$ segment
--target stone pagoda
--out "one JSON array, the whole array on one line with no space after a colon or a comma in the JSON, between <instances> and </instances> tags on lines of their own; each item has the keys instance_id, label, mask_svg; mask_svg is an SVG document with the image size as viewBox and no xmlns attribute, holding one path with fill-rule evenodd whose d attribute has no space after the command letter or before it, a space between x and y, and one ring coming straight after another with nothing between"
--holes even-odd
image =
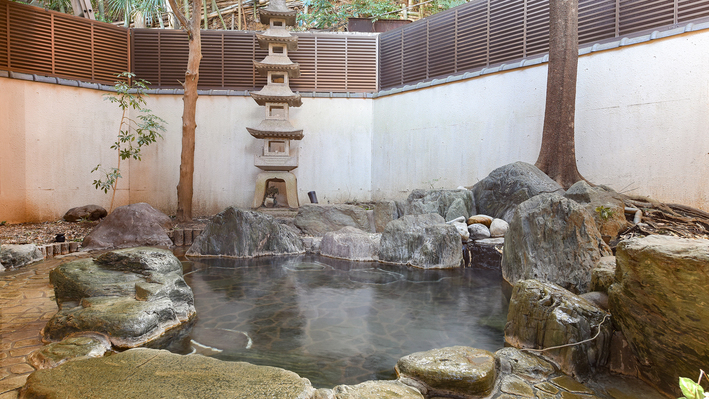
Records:
<instances>
[{"instance_id":1,"label":"stone pagoda","mask_svg":"<svg viewBox=\"0 0 709 399\"><path fill-rule=\"evenodd\" d=\"M265 106L266 117L256 128L246 128L252 136L263 141L263 150L255 158L255 166L263 170L257 177L253 208L258 208L262 206L298 208L297 187L296 177L290 171L298 167L298 146L291 146L291 140L300 140L304 137L302 129L295 129L289 121L289 107L298 107L302 105L301 96L292 92L289 86L289 79L300 77L300 66L289 59L288 52L297 50L297 37L290 34L286 27L295 25L296 11L288 8L283 0L270 0L269 6L259 10L260 21L270 27L263 33L256 35L261 49L268 49L268 56L260 62L254 59L254 65L259 74L267 77L267 84L259 91L251 93L252 98L261 106ZM280 199L281 203L277 202L276 198Z\"/></svg>"}]
</instances>

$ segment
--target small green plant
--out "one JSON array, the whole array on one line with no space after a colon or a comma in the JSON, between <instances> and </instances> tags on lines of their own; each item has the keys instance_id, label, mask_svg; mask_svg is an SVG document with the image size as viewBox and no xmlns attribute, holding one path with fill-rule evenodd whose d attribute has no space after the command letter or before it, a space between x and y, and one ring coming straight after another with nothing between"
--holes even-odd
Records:
<instances>
[{"instance_id":1,"label":"small green plant","mask_svg":"<svg viewBox=\"0 0 709 399\"><path fill-rule=\"evenodd\" d=\"M424 184L428 185L431 190L435 189L434 184L435 186L435 183L442 179L441 178L437 178L435 179L430 179L432 180L421 182Z\"/></svg>"},{"instance_id":2,"label":"small green plant","mask_svg":"<svg viewBox=\"0 0 709 399\"><path fill-rule=\"evenodd\" d=\"M118 155L117 167L104 169L98 164L91 172L99 171L104 176L93 181L94 188L107 192L113 190L109 214L113 207L118 179L122 177L120 171L121 160L132 159L141 160L141 152L142 148L156 142L158 138L162 138L161 132L165 131L164 125L165 121L152 113L151 109L147 109L145 100L148 82L141 79L134 79L135 74L128 72L123 72L116 76L126 79L116 81L114 87L116 94L105 95L104 99L118 104L122 111L117 139L110 148L116 150ZM132 109L140 112L136 119L130 118L127 112Z\"/></svg>"},{"instance_id":3,"label":"small green plant","mask_svg":"<svg viewBox=\"0 0 709 399\"><path fill-rule=\"evenodd\" d=\"M2 221L1 223L0 221L0 226L2 226L6 225L7 221Z\"/></svg>"},{"instance_id":4,"label":"small green plant","mask_svg":"<svg viewBox=\"0 0 709 399\"><path fill-rule=\"evenodd\" d=\"M682 377L679 378L679 385L682 392L684 396L677 399L705 399L709 398L709 393L705 393L704 390L700 384L702 377L706 375L704 371L700 369L700 374L698 379L696 383L692 380L688 378Z\"/></svg>"},{"instance_id":5,"label":"small green plant","mask_svg":"<svg viewBox=\"0 0 709 399\"><path fill-rule=\"evenodd\" d=\"M604 206L598 206L595 210L599 215L599 217L603 220L607 220L612 217L614 213L611 208Z\"/></svg>"}]
</instances>

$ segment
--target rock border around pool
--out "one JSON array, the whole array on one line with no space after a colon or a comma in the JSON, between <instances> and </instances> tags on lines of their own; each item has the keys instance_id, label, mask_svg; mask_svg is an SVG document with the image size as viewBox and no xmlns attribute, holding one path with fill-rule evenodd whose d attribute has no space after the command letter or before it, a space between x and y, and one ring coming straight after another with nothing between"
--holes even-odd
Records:
<instances>
[{"instance_id":1,"label":"rock border around pool","mask_svg":"<svg viewBox=\"0 0 709 399\"><path fill-rule=\"evenodd\" d=\"M124 399L152 397L173 397L178 391L181 398L224 398L229 397L255 399L278 398L295 399L420 399L438 397L466 399L491 398L509 398L596 399L594 390L555 370L552 364L537 356L512 348L505 348L493 353L475 348L458 346L416 353L400 359L396 367L398 380L375 380L353 385L341 385L331 388L314 389L309 380L285 369L242 362L223 361L200 355L177 355L164 350L137 348L109 356L68 362L56 368L37 371L30 375L20 393L20 398L27 399L49 398L76 399L89 397L95 399Z\"/></svg>"}]
</instances>

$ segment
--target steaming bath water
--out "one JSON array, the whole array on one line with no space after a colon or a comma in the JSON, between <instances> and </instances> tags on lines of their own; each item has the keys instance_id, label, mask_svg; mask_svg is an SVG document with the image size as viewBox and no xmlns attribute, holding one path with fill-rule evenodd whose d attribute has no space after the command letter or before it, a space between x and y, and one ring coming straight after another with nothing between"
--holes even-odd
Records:
<instances>
[{"instance_id":1,"label":"steaming bath water","mask_svg":"<svg viewBox=\"0 0 709 399\"><path fill-rule=\"evenodd\" d=\"M311 380L315 387L332 387L339 384L353 384L367 380L395 378L394 366L399 358L410 353L448 346L463 345L494 351L503 346L503 330L507 312L507 303L501 289L499 272L465 269L443 270L424 270L400 266L389 266L374 262L349 262L314 256L256 258L248 260L224 259L203 259L188 263L185 279L194 291L198 319L188 337L173 342L168 349L181 353L197 352L223 360L242 361L285 368Z\"/></svg>"}]
</instances>

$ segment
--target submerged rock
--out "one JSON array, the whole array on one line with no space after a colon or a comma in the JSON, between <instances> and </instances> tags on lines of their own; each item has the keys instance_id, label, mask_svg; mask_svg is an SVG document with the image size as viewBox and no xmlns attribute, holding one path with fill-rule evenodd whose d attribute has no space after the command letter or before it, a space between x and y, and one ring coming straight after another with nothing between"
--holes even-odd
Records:
<instances>
[{"instance_id":1,"label":"submerged rock","mask_svg":"<svg viewBox=\"0 0 709 399\"><path fill-rule=\"evenodd\" d=\"M709 356L709 346L706 341L709 328L709 278L709 240L679 238L655 235L642 238L635 238L621 242L616 250L617 267L616 276L617 282L609 288L610 309L617 324L638 358L641 377L651 382L668 394L679 396L677 378L696 375L699 369L705 367Z\"/></svg>"},{"instance_id":2,"label":"submerged rock","mask_svg":"<svg viewBox=\"0 0 709 399\"><path fill-rule=\"evenodd\" d=\"M167 234L167 230L172 227L172 220L166 215L146 203L137 203L116 208L112 213L104 218L83 240L82 247L86 251L144 246L160 246L169 247L173 245Z\"/></svg>"},{"instance_id":3,"label":"submerged rock","mask_svg":"<svg viewBox=\"0 0 709 399\"><path fill-rule=\"evenodd\" d=\"M181 262L168 250L152 248L135 248L115 251L103 255L95 259L82 259L62 264L50 272L50 282L54 285L56 301L60 310L49 321L42 331L43 337L49 341L58 341L75 334L85 332L95 332L107 336L113 345L120 348L129 348L142 345L157 339L167 331L185 323L195 316L193 292L183 279Z\"/></svg>"},{"instance_id":4,"label":"submerged rock","mask_svg":"<svg viewBox=\"0 0 709 399\"><path fill-rule=\"evenodd\" d=\"M516 207L523 202L539 194L557 192L563 194L563 188L535 166L522 162L516 162L493 170L488 176L473 186L472 191L477 208L479 213L502 219L509 223L512 219Z\"/></svg>"},{"instance_id":5,"label":"submerged rock","mask_svg":"<svg viewBox=\"0 0 709 399\"><path fill-rule=\"evenodd\" d=\"M66 363L60 367L48 370L38 370L29 376L21 394L23 398L84 398L103 399L158 398L176 397L187 398L247 398L251 399L284 398L309 399L315 391L309 381L292 372L274 367L258 366L242 362L223 361L199 355L177 355L166 351L140 348L106 357Z\"/></svg>"},{"instance_id":6,"label":"submerged rock","mask_svg":"<svg viewBox=\"0 0 709 399\"><path fill-rule=\"evenodd\" d=\"M390 263L405 264L422 268L451 268L460 267L462 260L462 246L461 237L456 228L450 224L446 224L444 219L439 215L435 214L417 215L407 215L389 223L381 238L379 256L380 261Z\"/></svg>"},{"instance_id":7,"label":"submerged rock","mask_svg":"<svg viewBox=\"0 0 709 399\"><path fill-rule=\"evenodd\" d=\"M335 232L329 232L324 235L321 242L320 253L325 256L358 261L372 261L378 258L379 245L381 234L368 233L353 227L346 227Z\"/></svg>"},{"instance_id":8,"label":"submerged rock","mask_svg":"<svg viewBox=\"0 0 709 399\"><path fill-rule=\"evenodd\" d=\"M396 366L396 371L401 381L409 385L424 387L427 397L443 396L464 397L474 397L485 396L491 393L495 383L496 372L494 355L488 351L464 346L455 346L410 354L399 359Z\"/></svg>"},{"instance_id":9,"label":"submerged rock","mask_svg":"<svg viewBox=\"0 0 709 399\"><path fill-rule=\"evenodd\" d=\"M367 210L359 206L343 204L327 205L306 204L300 207L294 221L295 226L299 228L305 234L316 236L322 236L327 232L340 230L344 227L353 227L368 232L375 232L375 227L370 222Z\"/></svg>"},{"instance_id":10,"label":"submerged rock","mask_svg":"<svg viewBox=\"0 0 709 399\"><path fill-rule=\"evenodd\" d=\"M186 253L187 256L209 256L242 257L246 258L269 255L299 254L305 252L305 248L301 239L295 229L279 222L269 215L255 211L245 210L230 207L211 218L205 228Z\"/></svg>"},{"instance_id":11,"label":"submerged rock","mask_svg":"<svg viewBox=\"0 0 709 399\"><path fill-rule=\"evenodd\" d=\"M575 293L587 292L591 282L591 270L602 256L610 255L610 249L603 241L592 218L580 204L556 194L541 194L519 205L515 213L505 238L502 266L503 277L511 284L524 279L535 279L548 281L559 285Z\"/></svg>"},{"instance_id":12,"label":"submerged rock","mask_svg":"<svg viewBox=\"0 0 709 399\"><path fill-rule=\"evenodd\" d=\"M597 334L599 324L601 331L596 339L580 344L544 351L544 355L555 361L563 372L580 379L587 378L596 369L607 364L612 330L612 323L603 310L586 300L554 284L532 280L522 280L515 284L510 302L505 333L505 342L511 346L519 348L544 349L588 340Z\"/></svg>"},{"instance_id":13,"label":"submerged rock","mask_svg":"<svg viewBox=\"0 0 709 399\"><path fill-rule=\"evenodd\" d=\"M28 265L28 264L42 260L43 256L39 248L34 244L4 244L0 246L0 272L6 269L13 270Z\"/></svg>"}]
</instances>

